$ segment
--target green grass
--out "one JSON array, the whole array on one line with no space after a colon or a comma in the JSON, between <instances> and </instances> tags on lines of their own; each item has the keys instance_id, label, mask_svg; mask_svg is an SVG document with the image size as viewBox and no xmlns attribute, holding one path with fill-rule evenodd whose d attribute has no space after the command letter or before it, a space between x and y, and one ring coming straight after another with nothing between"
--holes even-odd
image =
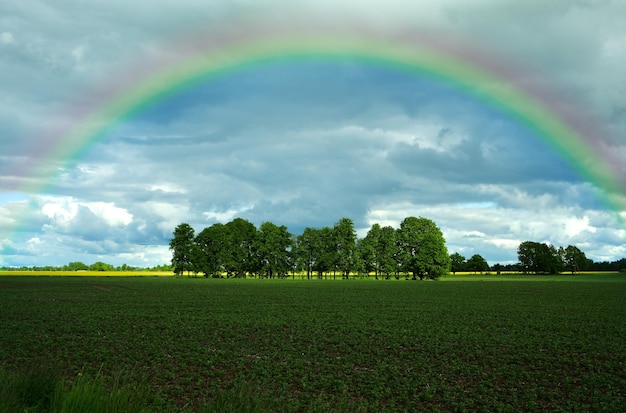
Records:
<instances>
[{"instance_id":1,"label":"green grass","mask_svg":"<svg viewBox=\"0 0 626 413\"><path fill-rule=\"evenodd\" d=\"M547 277L472 275L442 278L440 282L388 281L226 280L183 278L0 277L0 392L0 401L8 394L27 394L12 404L23 408L9 411L36 411L80 392L85 400L118 400L146 411L332 411L626 411L626 324L626 277L622 275L582 275Z\"/></svg>"},{"instance_id":2,"label":"green grass","mask_svg":"<svg viewBox=\"0 0 626 413\"><path fill-rule=\"evenodd\" d=\"M60 379L53 373L49 371L35 371L23 373L9 373L4 371L0 373L0 411L4 412L81 413L85 412L96 413L121 412L130 413L138 413L150 411L148 407L147 389L138 385L126 384L120 384L117 380L110 384L105 383L102 377L88 378L78 377L72 384Z\"/></svg>"}]
</instances>

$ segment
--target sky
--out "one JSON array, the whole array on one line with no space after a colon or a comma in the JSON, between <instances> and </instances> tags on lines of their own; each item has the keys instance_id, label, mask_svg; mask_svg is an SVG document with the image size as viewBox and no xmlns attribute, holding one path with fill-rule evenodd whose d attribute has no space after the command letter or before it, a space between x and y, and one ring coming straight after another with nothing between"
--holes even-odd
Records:
<instances>
[{"instance_id":1,"label":"sky","mask_svg":"<svg viewBox=\"0 0 626 413\"><path fill-rule=\"evenodd\" d=\"M74 261L153 266L170 262L168 245L175 227L185 221L197 230L241 216L258 226L268 220L299 234L307 227L331 226L344 216L352 219L361 238L374 223L396 226L408 215L430 218L442 229L449 253L480 254L491 264L517 262L517 246L525 240L577 246L595 261L626 258L626 188L606 188L588 177L581 166L593 162L623 164L626 159L626 31L626 2L594 0L410 0L363 1L279 0L76 1L7 0L0 4L0 266L62 265ZM315 56L250 65L200 80L165 96L118 122L111 121L102 135L86 145L55 152L67 133L79 124L110 87L114 94L134 85L124 80L159 68L159 62L172 62L189 44L219 43L222 34L251 33L255 27L272 27L275 32L302 24L308 27L365 28L373 33L420 33L458 45L465 45L514 70L517 84L548 92L571 110L571 117L585 120L595 135L587 137L610 154L612 160L580 154L581 159L568 159L523 122L472 94L438 78L352 58L327 59ZM618 179L625 180L624 167L614 169Z\"/></svg>"}]
</instances>

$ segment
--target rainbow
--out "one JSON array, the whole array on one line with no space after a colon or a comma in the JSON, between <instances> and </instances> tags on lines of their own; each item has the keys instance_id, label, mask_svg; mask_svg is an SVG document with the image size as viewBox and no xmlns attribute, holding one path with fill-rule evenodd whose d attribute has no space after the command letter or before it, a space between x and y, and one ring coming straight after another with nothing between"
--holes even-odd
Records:
<instances>
[{"instance_id":1,"label":"rainbow","mask_svg":"<svg viewBox=\"0 0 626 413\"><path fill-rule=\"evenodd\" d=\"M581 111L565 100L556 98L547 88L526 85L523 80L526 73L489 56L470 45L450 41L439 34L411 31L386 32L360 28L307 27L302 25L285 27L246 25L244 32L233 27L193 34L172 43L168 56L130 68L91 96L89 102L70 114L76 121L67 128L57 131L46 139L40 159L53 159L69 161L80 158L93 143L104 138L111 127L132 117L151 105L195 84L242 69L314 57L325 59L350 58L368 64L387 66L450 85L463 93L468 93L485 104L495 108L530 130L538 138L568 161L581 177L604 190L609 207L619 213L626 209L623 203L626 183L621 164L596 137L601 130L582 115ZM50 176L49 165L42 165L32 169L30 176ZM31 188L29 192L42 193L42 188Z\"/></svg>"}]
</instances>

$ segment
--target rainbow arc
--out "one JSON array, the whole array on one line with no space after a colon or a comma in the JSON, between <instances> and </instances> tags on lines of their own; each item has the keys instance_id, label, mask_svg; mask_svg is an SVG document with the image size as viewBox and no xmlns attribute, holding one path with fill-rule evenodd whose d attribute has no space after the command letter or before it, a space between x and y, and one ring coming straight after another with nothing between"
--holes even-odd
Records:
<instances>
[{"instance_id":1,"label":"rainbow arc","mask_svg":"<svg viewBox=\"0 0 626 413\"><path fill-rule=\"evenodd\" d=\"M467 45L452 42L431 33L404 32L386 33L346 28L252 27L240 32L232 28L223 31L195 33L170 45L171 53L159 60L140 64L122 74L93 97L91 103L73 114L77 121L70 127L56 133L48 140L45 157L69 161L79 159L92 144L104 138L111 127L132 118L148 107L198 83L259 66L311 59L351 59L367 65L385 66L450 85L461 93L470 94L481 102L498 110L529 130L552 150L558 153L586 180L597 186L604 192L607 205L618 213L626 209L624 204L626 181L618 161L595 138L600 129L562 100L557 99L544 89L528 86L521 81L524 73ZM32 171L32 176L49 176L48 165L43 164ZM43 193L42 188L30 188L27 192Z\"/></svg>"}]
</instances>

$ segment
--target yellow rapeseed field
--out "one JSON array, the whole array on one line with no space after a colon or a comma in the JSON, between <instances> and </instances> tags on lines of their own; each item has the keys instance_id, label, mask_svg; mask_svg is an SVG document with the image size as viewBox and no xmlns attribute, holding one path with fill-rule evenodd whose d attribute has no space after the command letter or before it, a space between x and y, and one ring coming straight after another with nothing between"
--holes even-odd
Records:
<instances>
[{"instance_id":1,"label":"yellow rapeseed field","mask_svg":"<svg viewBox=\"0 0 626 413\"><path fill-rule=\"evenodd\" d=\"M173 272L163 271L19 271L0 271L0 276L87 276L92 277L96 276L111 277L139 277L174 276Z\"/></svg>"}]
</instances>

